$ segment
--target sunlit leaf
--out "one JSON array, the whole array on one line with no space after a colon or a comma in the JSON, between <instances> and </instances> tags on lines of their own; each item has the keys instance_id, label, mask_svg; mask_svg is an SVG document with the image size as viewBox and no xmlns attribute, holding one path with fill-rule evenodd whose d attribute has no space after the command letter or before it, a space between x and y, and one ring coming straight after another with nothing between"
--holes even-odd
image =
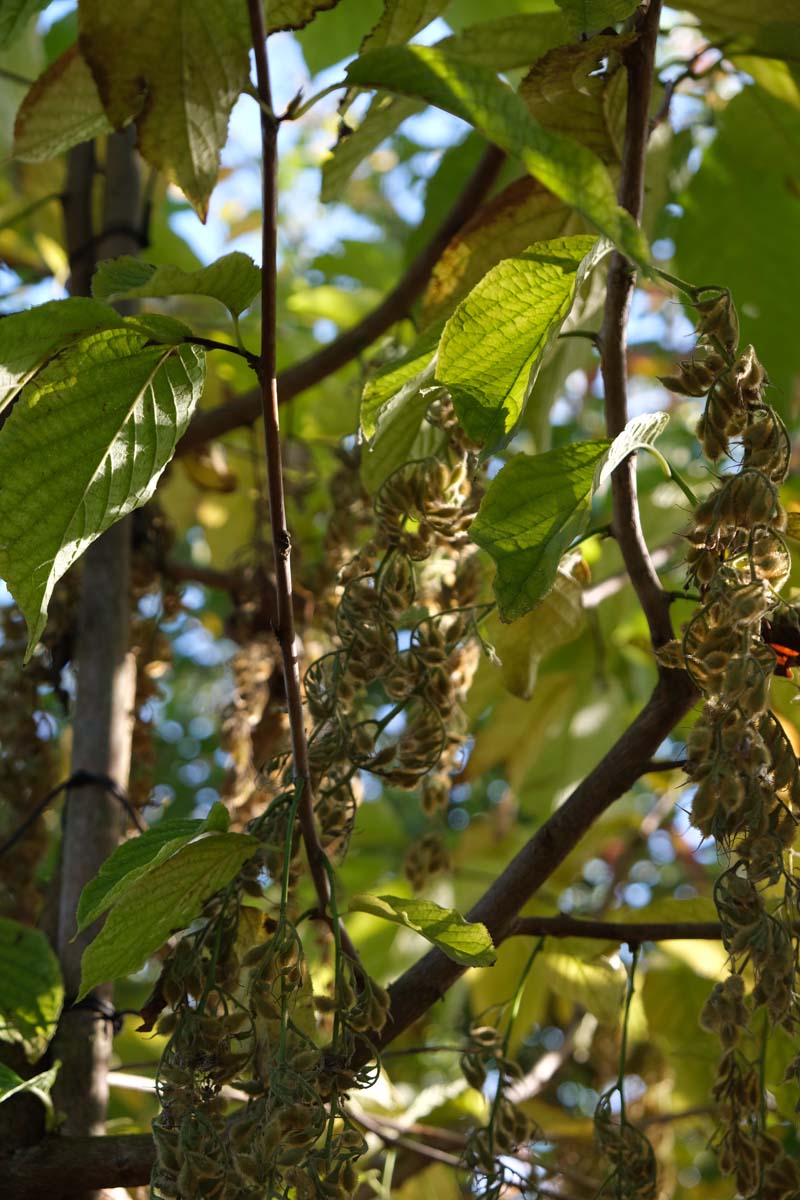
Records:
<instances>
[{"instance_id":1,"label":"sunlit leaf","mask_svg":"<svg viewBox=\"0 0 800 1200\"><path fill-rule=\"evenodd\" d=\"M533 694L541 659L549 652L578 636L584 626L585 618L582 602L582 585L570 574L561 567L557 572L553 587L539 604L522 618L509 624L498 621L486 627L485 636L492 645L501 664L500 669L505 686L514 695L526 700Z\"/></svg>"},{"instance_id":2,"label":"sunlit leaf","mask_svg":"<svg viewBox=\"0 0 800 1200\"><path fill-rule=\"evenodd\" d=\"M208 266L194 272L186 272L169 265L155 265L130 256L102 261L92 280L92 292L96 299L108 301L141 297L164 297L176 295L204 295L220 301L236 319L251 303L259 291L262 273L247 254L232 252L221 257Z\"/></svg>"},{"instance_id":3,"label":"sunlit leaf","mask_svg":"<svg viewBox=\"0 0 800 1200\"><path fill-rule=\"evenodd\" d=\"M34 84L24 98L17 114L14 131L14 156L24 161L39 162L52 158L81 143L112 132L112 128L101 102L94 79L77 46L73 46L54 62Z\"/></svg>"},{"instance_id":4,"label":"sunlit leaf","mask_svg":"<svg viewBox=\"0 0 800 1200\"><path fill-rule=\"evenodd\" d=\"M477 516L470 528L471 538L490 554L497 564L495 591L501 616L507 621L513 621L532 609L552 587L561 558L572 542L585 528L588 520L595 469L610 445L608 441L587 441L567 445L536 456L518 455L509 462L490 484Z\"/></svg>"},{"instance_id":5,"label":"sunlit leaf","mask_svg":"<svg viewBox=\"0 0 800 1200\"><path fill-rule=\"evenodd\" d=\"M64 300L50 301L33 309L7 315L0 320L0 412L47 360L81 335L96 330L123 326L124 319L107 305L85 298L76 297Z\"/></svg>"},{"instance_id":6,"label":"sunlit leaf","mask_svg":"<svg viewBox=\"0 0 800 1200\"><path fill-rule=\"evenodd\" d=\"M638 262L646 262L647 252L644 240L629 216L618 207L613 185L604 166L589 150L568 138L543 128L532 118L520 96L500 81L492 71L428 46L390 47L364 55L348 67L348 79L355 84L374 87L422 99L467 121L492 141L520 159L529 172Z\"/></svg>"},{"instance_id":7,"label":"sunlit leaf","mask_svg":"<svg viewBox=\"0 0 800 1200\"><path fill-rule=\"evenodd\" d=\"M28 621L30 655L44 627L50 594L61 575L106 528L149 499L190 418L202 389L205 365L204 351L195 346L153 345L143 333L125 325L83 337L41 370L20 397L0 436L0 530L0 572Z\"/></svg>"},{"instance_id":8,"label":"sunlit leaf","mask_svg":"<svg viewBox=\"0 0 800 1200\"><path fill-rule=\"evenodd\" d=\"M199 913L206 899L228 883L258 846L258 840L248 835L233 833L218 833L207 835L186 845L140 877L120 896L112 908L100 932L83 953L79 999L100 983L119 978L140 969L151 955L162 946L172 932L185 928Z\"/></svg>"},{"instance_id":9,"label":"sunlit leaf","mask_svg":"<svg viewBox=\"0 0 800 1200\"><path fill-rule=\"evenodd\" d=\"M621 433L615 437L603 462L597 471L596 487L600 487L611 476L614 471L630 454L653 445L669 423L670 418L668 413L660 411L640 415L630 419Z\"/></svg>"},{"instance_id":10,"label":"sunlit leaf","mask_svg":"<svg viewBox=\"0 0 800 1200\"><path fill-rule=\"evenodd\" d=\"M439 347L436 378L450 390L459 420L471 438L491 445L513 429L520 417L544 352L569 312L577 288L606 249L590 235L535 244L518 256L499 262L471 291L446 324Z\"/></svg>"},{"instance_id":11,"label":"sunlit leaf","mask_svg":"<svg viewBox=\"0 0 800 1200\"><path fill-rule=\"evenodd\" d=\"M578 939L566 939L556 947L546 943L544 949L537 958L531 980L532 987L543 978L556 994L569 1002L586 1009L605 1024L614 1025L620 1020L625 986L625 972L621 965L613 966L598 953L598 946Z\"/></svg>"},{"instance_id":12,"label":"sunlit leaf","mask_svg":"<svg viewBox=\"0 0 800 1200\"><path fill-rule=\"evenodd\" d=\"M422 899L411 899L388 896L359 895L352 898L348 907L351 912L365 912L415 931L454 961L465 966L491 966L496 957L491 937L483 924L467 922L455 909L445 909L431 901Z\"/></svg>"},{"instance_id":13,"label":"sunlit leaf","mask_svg":"<svg viewBox=\"0 0 800 1200\"><path fill-rule=\"evenodd\" d=\"M0 917L0 1040L20 1044L29 1062L35 1062L40 1058L54 1034L63 1003L63 986L58 962L44 934L8 918Z\"/></svg>"}]
</instances>

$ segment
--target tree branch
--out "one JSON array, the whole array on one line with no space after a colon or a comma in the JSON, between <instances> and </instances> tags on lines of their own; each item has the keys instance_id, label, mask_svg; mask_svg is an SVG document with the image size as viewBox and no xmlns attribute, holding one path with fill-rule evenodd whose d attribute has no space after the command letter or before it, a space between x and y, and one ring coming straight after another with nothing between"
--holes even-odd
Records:
<instances>
[{"instance_id":1,"label":"tree branch","mask_svg":"<svg viewBox=\"0 0 800 1200\"><path fill-rule=\"evenodd\" d=\"M469 920L485 923L496 945L509 936L519 911L536 893L605 810L637 781L660 744L696 700L696 693L686 673L665 670L660 677L647 705L596 767L518 853L469 913ZM355 1058L358 1063L369 1060L372 1044L381 1050L435 1004L463 973L465 969L437 951L431 951L407 970L389 989L391 998L390 1018L381 1033L372 1035Z\"/></svg>"},{"instance_id":2,"label":"tree branch","mask_svg":"<svg viewBox=\"0 0 800 1200\"><path fill-rule=\"evenodd\" d=\"M261 298L262 342L258 366L261 413L263 417L271 530L277 593L278 615L276 634L281 650L291 736L295 784L300 790L298 816L309 868L321 911L327 912L331 899L328 861L317 832L305 723L292 599L291 556L291 537L287 527L280 438L276 368L277 286L277 139L279 123L273 112L262 0L247 0L255 58L261 126L262 154L262 281ZM341 947L355 963L359 961L357 952L344 927L340 926Z\"/></svg>"},{"instance_id":3,"label":"tree branch","mask_svg":"<svg viewBox=\"0 0 800 1200\"><path fill-rule=\"evenodd\" d=\"M367 348L390 327L405 316L426 285L434 266L448 244L472 216L496 179L506 155L496 147L489 145L458 199L429 242L414 260L396 286L377 307L357 324L307 358L281 372L277 379L279 403L286 403L338 370ZM261 416L261 399L258 391L244 393L213 409L198 413L192 420L176 451L177 456L190 452L199 446L240 426L251 425Z\"/></svg>"},{"instance_id":4,"label":"tree branch","mask_svg":"<svg viewBox=\"0 0 800 1200\"><path fill-rule=\"evenodd\" d=\"M649 104L653 86L655 51L662 0L651 0L637 22L638 38L625 52L628 87L626 124L618 198L620 203L639 223L643 209L645 160L649 133ZM668 600L662 588L642 533L637 498L636 455L632 454L622 462L612 475L613 527L630 578L648 622L652 641L656 647L673 638ZM600 335L602 373L604 382L606 422L609 437L614 437L622 431L627 420L627 325L635 278L635 268L618 252L613 253L610 265L604 319Z\"/></svg>"},{"instance_id":5,"label":"tree branch","mask_svg":"<svg viewBox=\"0 0 800 1200\"><path fill-rule=\"evenodd\" d=\"M151 1134L130 1134L103 1137L51 1136L2 1160L3 1184L5 1194L14 1200L69 1200L80 1188L84 1191L140 1186L148 1180L156 1159L155 1146Z\"/></svg>"},{"instance_id":6,"label":"tree branch","mask_svg":"<svg viewBox=\"0 0 800 1200\"><path fill-rule=\"evenodd\" d=\"M719 922L620 922L575 918L564 915L550 917L540 917L534 916L517 918L507 936L543 936L561 938L575 937L604 940L635 947L647 942L670 940L717 940L722 936Z\"/></svg>"}]
</instances>

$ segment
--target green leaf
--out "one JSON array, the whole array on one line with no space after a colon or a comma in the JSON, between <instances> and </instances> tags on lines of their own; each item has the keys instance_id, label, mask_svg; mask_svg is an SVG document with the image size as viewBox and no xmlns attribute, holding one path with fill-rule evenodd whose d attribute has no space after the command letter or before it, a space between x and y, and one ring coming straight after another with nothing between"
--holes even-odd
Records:
<instances>
[{"instance_id":1,"label":"green leaf","mask_svg":"<svg viewBox=\"0 0 800 1200\"><path fill-rule=\"evenodd\" d=\"M437 380L449 388L459 420L471 438L492 445L513 429L520 417L543 355L568 314L578 286L608 247L585 235L532 245L518 257L503 260L477 284L447 322L440 342L436 372Z\"/></svg>"},{"instance_id":2,"label":"green leaf","mask_svg":"<svg viewBox=\"0 0 800 1200\"><path fill-rule=\"evenodd\" d=\"M570 136L597 154L604 162L613 163L620 161L624 134L627 93L627 78L622 66L622 52L636 40L636 34L619 36L600 36L572 45L556 47L537 61L520 86L519 93L535 118L548 128Z\"/></svg>"},{"instance_id":3,"label":"green leaf","mask_svg":"<svg viewBox=\"0 0 800 1200\"><path fill-rule=\"evenodd\" d=\"M796 25L798 17L797 0L773 0L766 6L759 0L681 0L681 7L700 18L705 33L710 34L748 33L757 34L761 27L768 24L785 22Z\"/></svg>"},{"instance_id":4,"label":"green leaf","mask_svg":"<svg viewBox=\"0 0 800 1200\"><path fill-rule=\"evenodd\" d=\"M198 346L153 346L145 334L126 325L81 338L40 371L24 391L0 435L0 572L25 616L29 631L28 657L45 626L48 600L59 577L105 529L149 499L191 416L203 387L205 354Z\"/></svg>"},{"instance_id":5,"label":"green leaf","mask_svg":"<svg viewBox=\"0 0 800 1200\"><path fill-rule=\"evenodd\" d=\"M262 273L247 254L233 252L223 256L208 266L196 271L185 272L171 265L154 265L130 256L105 261L100 264L92 280L92 291L95 298L106 301L135 298L152 298L179 295L201 295L214 298L224 305L235 319L249 306L259 291Z\"/></svg>"},{"instance_id":6,"label":"green leaf","mask_svg":"<svg viewBox=\"0 0 800 1200\"><path fill-rule=\"evenodd\" d=\"M484 205L467 225L452 239L434 267L422 304L422 321L425 327L450 315L457 303L501 260L517 256L533 243L551 240L577 232L583 225L571 209L531 177L527 176L514 181Z\"/></svg>"},{"instance_id":7,"label":"green leaf","mask_svg":"<svg viewBox=\"0 0 800 1200\"><path fill-rule=\"evenodd\" d=\"M620 1020L625 987L625 972L621 964L615 968L598 954L598 943L580 939L567 939L554 950L544 949L537 958L532 983L542 977L555 993L567 1001L591 1012L600 1022L613 1026Z\"/></svg>"},{"instance_id":8,"label":"green leaf","mask_svg":"<svg viewBox=\"0 0 800 1200\"><path fill-rule=\"evenodd\" d=\"M407 41L442 13L447 7L450 0L384 0L384 11L376 26L365 39L360 48L360 53L380 49L388 45L401 44Z\"/></svg>"},{"instance_id":9,"label":"green leaf","mask_svg":"<svg viewBox=\"0 0 800 1200\"><path fill-rule=\"evenodd\" d=\"M508 691L522 699L528 700L534 693L540 660L549 652L579 636L585 624L581 584L562 567L557 570L553 587L539 604L522 618L510 624L495 620L486 627L486 638L491 643L500 662L503 681Z\"/></svg>"},{"instance_id":10,"label":"green leaf","mask_svg":"<svg viewBox=\"0 0 800 1200\"><path fill-rule=\"evenodd\" d=\"M366 114L356 129L345 129L322 167L322 179L320 197L323 203L329 203L341 198L354 172L361 162L371 154L408 118L422 111L425 106L422 102L406 97L392 96L379 92L372 100Z\"/></svg>"},{"instance_id":11,"label":"green leaf","mask_svg":"<svg viewBox=\"0 0 800 1200\"><path fill-rule=\"evenodd\" d=\"M61 1065L59 1061L48 1069L26 1079L22 1078L4 1064L0 1062L0 1103L20 1093L29 1092L41 1100L47 1110L48 1116L48 1128L52 1128L54 1113L53 1103L50 1093Z\"/></svg>"},{"instance_id":12,"label":"green leaf","mask_svg":"<svg viewBox=\"0 0 800 1200\"><path fill-rule=\"evenodd\" d=\"M598 468L595 483L595 489L601 487L620 464L631 454L640 449L649 449L667 426L670 418L668 413L661 411L640 415L630 419L621 433L614 438L605 458Z\"/></svg>"},{"instance_id":13,"label":"green leaf","mask_svg":"<svg viewBox=\"0 0 800 1200\"><path fill-rule=\"evenodd\" d=\"M382 7L381 0L340 0L332 12L320 12L318 18L298 32L297 36L310 75L314 76L327 67L352 56L355 48L379 20Z\"/></svg>"},{"instance_id":14,"label":"green leaf","mask_svg":"<svg viewBox=\"0 0 800 1200\"><path fill-rule=\"evenodd\" d=\"M267 24L267 29L269 33L285 30L298 30L303 28L311 22L318 13L332 9L336 6L339 0L265 0L264 7Z\"/></svg>"},{"instance_id":15,"label":"green leaf","mask_svg":"<svg viewBox=\"0 0 800 1200\"><path fill-rule=\"evenodd\" d=\"M681 277L697 283L722 281L730 288L740 315L742 344L753 343L772 381L771 402L787 414L799 372L796 348L797 312L796 278L800 277L800 238L790 235L800 220L800 201L791 181L800 179L800 134L796 110L757 87L747 87L728 104L718 119L718 131L684 193L677 196L685 215L666 231L676 240L675 269ZM785 236L776 236L776 231L787 231Z\"/></svg>"},{"instance_id":16,"label":"green leaf","mask_svg":"<svg viewBox=\"0 0 800 1200\"><path fill-rule=\"evenodd\" d=\"M638 5L638 0L555 0L559 8L564 12L576 34L584 34L591 31L596 31L624 20L634 12Z\"/></svg>"},{"instance_id":17,"label":"green leaf","mask_svg":"<svg viewBox=\"0 0 800 1200\"><path fill-rule=\"evenodd\" d=\"M63 1004L63 986L58 962L44 934L7 918L0 918L0 1040L20 1044L28 1060L34 1062L41 1057L53 1035Z\"/></svg>"},{"instance_id":18,"label":"green leaf","mask_svg":"<svg viewBox=\"0 0 800 1200\"><path fill-rule=\"evenodd\" d=\"M18 111L14 128L14 156L26 162L41 162L55 157L80 143L112 132L113 128L106 115L91 72L76 45L70 48L41 75L25 96Z\"/></svg>"},{"instance_id":19,"label":"green leaf","mask_svg":"<svg viewBox=\"0 0 800 1200\"><path fill-rule=\"evenodd\" d=\"M257 839L248 835L233 833L209 833L185 846L135 880L113 906L100 932L83 954L79 1000L100 983L122 977L140 969L151 955L162 946L172 932L185 928L198 914L207 898L229 883L246 860L251 857L258 845Z\"/></svg>"},{"instance_id":20,"label":"green leaf","mask_svg":"<svg viewBox=\"0 0 800 1200\"><path fill-rule=\"evenodd\" d=\"M490 484L477 516L470 527L470 537L491 555L498 567L494 588L501 617L506 621L512 621L524 615L543 599L553 585L561 558L575 538L585 530L588 520L595 470L611 444L604 440L574 443L534 456L518 455L509 462Z\"/></svg>"},{"instance_id":21,"label":"green leaf","mask_svg":"<svg viewBox=\"0 0 800 1200\"><path fill-rule=\"evenodd\" d=\"M446 909L429 900L400 898L391 896L358 895L351 899L349 907L350 912L365 912L393 923L414 930L454 961L468 967L490 966L497 960L492 940L484 924L467 922L455 909Z\"/></svg>"},{"instance_id":22,"label":"green leaf","mask_svg":"<svg viewBox=\"0 0 800 1200\"><path fill-rule=\"evenodd\" d=\"M414 45L388 48L365 55L347 67L348 80L357 85L374 87L422 99L467 121L503 149L521 159L528 172L577 211L639 264L648 261L645 239L630 218L617 204L613 186L604 165L586 148L537 124L521 99L490 70L434 48Z\"/></svg>"},{"instance_id":23,"label":"green leaf","mask_svg":"<svg viewBox=\"0 0 800 1200\"><path fill-rule=\"evenodd\" d=\"M411 387L399 398L385 407L377 420L375 436L363 452L361 464L361 480L369 495L374 495L391 474L409 461L426 458L436 453L442 441L442 433L424 420L431 397Z\"/></svg>"},{"instance_id":24,"label":"green leaf","mask_svg":"<svg viewBox=\"0 0 800 1200\"><path fill-rule=\"evenodd\" d=\"M123 318L108 306L89 299L76 297L64 300L51 301L30 310L11 314L0 318L0 412L10 402L49 358L78 337L94 330L118 327L124 324Z\"/></svg>"},{"instance_id":25,"label":"green leaf","mask_svg":"<svg viewBox=\"0 0 800 1200\"><path fill-rule=\"evenodd\" d=\"M491 67L497 71L506 71L518 68L527 68L547 51L570 38L567 23L561 13L554 12L511 14L470 26L438 43L439 49L476 63Z\"/></svg>"},{"instance_id":26,"label":"green leaf","mask_svg":"<svg viewBox=\"0 0 800 1200\"><path fill-rule=\"evenodd\" d=\"M412 390L418 391L420 387L433 380L433 361L442 328L441 324L427 330L413 342L405 354L379 369L365 384L360 411L360 426L365 437L371 438L376 434L378 418L390 404L395 408L411 396Z\"/></svg>"},{"instance_id":27,"label":"green leaf","mask_svg":"<svg viewBox=\"0 0 800 1200\"><path fill-rule=\"evenodd\" d=\"M50 0L1 0L0 5L0 50L4 50L24 33L29 22L48 4Z\"/></svg>"},{"instance_id":28,"label":"green leaf","mask_svg":"<svg viewBox=\"0 0 800 1200\"><path fill-rule=\"evenodd\" d=\"M101 867L97 875L83 887L76 914L78 933L90 924L115 902L122 890L148 871L165 850L170 852L162 856L166 857L200 834L203 824L200 819L160 820L155 826L119 845Z\"/></svg>"},{"instance_id":29,"label":"green leaf","mask_svg":"<svg viewBox=\"0 0 800 1200\"><path fill-rule=\"evenodd\" d=\"M247 5L220 0L163 0L155 6L150 0L128 0L123 4L108 5L107 0L82 0L79 11L81 49L90 67L110 123L119 130L134 116L138 130L137 147L147 162L176 182L204 221L211 192L217 180L220 152L226 141L229 115L236 100L248 81L250 36ZM282 6L289 21L298 6L287 2ZM270 18L281 21L281 9Z\"/></svg>"}]
</instances>

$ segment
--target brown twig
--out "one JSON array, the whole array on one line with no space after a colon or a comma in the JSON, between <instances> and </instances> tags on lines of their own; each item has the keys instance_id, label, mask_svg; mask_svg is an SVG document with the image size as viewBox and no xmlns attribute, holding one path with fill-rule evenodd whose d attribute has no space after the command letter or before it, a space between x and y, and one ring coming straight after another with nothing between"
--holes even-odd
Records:
<instances>
[{"instance_id":1,"label":"brown twig","mask_svg":"<svg viewBox=\"0 0 800 1200\"><path fill-rule=\"evenodd\" d=\"M396 286L375 309L333 341L305 359L281 372L277 380L279 403L286 403L340 369L368 347L390 327L408 314L413 303L426 286L433 268L447 245L473 215L495 180L506 155L496 147L489 145L461 194L431 239L414 260ZM196 414L175 452L179 456L238 427L253 424L261 415L260 392L255 391L242 394L215 408Z\"/></svg>"},{"instance_id":2,"label":"brown twig","mask_svg":"<svg viewBox=\"0 0 800 1200\"><path fill-rule=\"evenodd\" d=\"M255 58L262 141L262 274L261 303L262 339L258 367L261 413L263 417L270 518L278 606L276 635L281 649L291 736L295 783L300 790L298 815L310 872L321 910L326 912L332 898L327 861L316 826L292 600L291 539L287 526L280 439L276 361L277 285L277 142L279 121L273 112L263 6L259 0L247 0ZM340 925L341 945L346 954L357 963L358 955L344 927Z\"/></svg>"},{"instance_id":3,"label":"brown twig","mask_svg":"<svg viewBox=\"0 0 800 1200\"><path fill-rule=\"evenodd\" d=\"M651 0L637 24L638 39L624 52L629 87L620 183L618 193L619 203L639 223L643 209L645 160L649 133L649 103L653 85L655 49L662 0ZM612 475L613 527L630 578L647 620L654 646L661 645L672 638L669 602L662 588L642 533L637 498L636 455L632 454L623 461ZM604 382L606 423L609 437L615 437L624 429L627 419L627 326L635 276L635 269L624 256L615 251L610 263L604 319L600 335L602 373Z\"/></svg>"},{"instance_id":4,"label":"brown twig","mask_svg":"<svg viewBox=\"0 0 800 1200\"><path fill-rule=\"evenodd\" d=\"M634 784L662 741L694 703L697 695L688 677L684 672L663 671L647 704L597 766L583 780L558 810L545 822L497 878L469 913L469 920L485 923L496 945L508 937L521 909L538 891L602 813ZM381 1050L435 1004L464 972L464 968L437 951L431 951L409 968L390 988L391 1003L390 1018L382 1032L374 1035L374 1045ZM366 1061L370 1053L366 1040L355 1061Z\"/></svg>"},{"instance_id":5,"label":"brown twig","mask_svg":"<svg viewBox=\"0 0 800 1200\"><path fill-rule=\"evenodd\" d=\"M544 936L560 938L575 937L610 941L635 947L645 942L654 942L668 940L718 940L721 935L720 924L716 922L622 922L594 920L561 915L553 917L519 917L507 936Z\"/></svg>"}]
</instances>

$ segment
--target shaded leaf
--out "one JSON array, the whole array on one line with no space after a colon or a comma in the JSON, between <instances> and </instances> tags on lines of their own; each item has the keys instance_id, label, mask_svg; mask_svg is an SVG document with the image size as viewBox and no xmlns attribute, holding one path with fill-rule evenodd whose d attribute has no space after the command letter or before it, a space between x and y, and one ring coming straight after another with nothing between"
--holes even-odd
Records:
<instances>
[{"instance_id":1,"label":"shaded leaf","mask_svg":"<svg viewBox=\"0 0 800 1200\"><path fill-rule=\"evenodd\" d=\"M311 22L318 13L334 9L340 0L268 0L264 5L268 33L284 30L298 30L303 28Z\"/></svg>"},{"instance_id":2,"label":"shaded leaf","mask_svg":"<svg viewBox=\"0 0 800 1200\"><path fill-rule=\"evenodd\" d=\"M81 50L91 69L109 120L119 130L134 116L138 130L137 147L146 160L177 183L204 221L210 194L217 179L220 152L226 141L229 113L248 80L250 35L246 4L230 4L225 0L163 0L155 7L150 0L128 0L123 4L108 5L107 0L82 0L79 12ZM287 13L299 6L285 2ZM270 19L280 19L280 9Z\"/></svg>"},{"instance_id":3,"label":"shaded leaf","mask_svg":"<svg viewBox=\"0 0 800 1200\"><path fill-rule=\"evenodd\" d=\"M569 20L575 33L581 34L602 29L625 19L635 11L638 5L638 0L556 0L557 5L565 14Z\"/></svg>"},{"instance_id":4,"label":"shaded leaf","mask_svg":"<svg viewBox=\"0 0 800 1200\"><path fill-rule=\"evenodd\" d=\"M634 35L602 36L551 50L536 63L520 85L519 93L536 119L549 128L570 136L590 149L607 163L620 161L624 132L627 90L625 71L621 70L621 52L637 39Z\"/></svg>"},{"instance_id":5,"label":"shaded leaf","mask_svg":"<svg viewBox=\"0 0 800 1200\"><path fill-rule=\"evenodd\" d=\"M51 1128L53 1121L54 1111L52 1099L50 1093L61 1065L59 1061L48 1069L26 1079L22 1078L4 1064L0 1062L0 1103L24 1092L29 1092L41 1100L47 1110L48 1116L47 1127Z\"/></svg>"},{"instance_id":6,"label":"shaded leaf","mask_svg":"<svg viewBox=\"0 0 800 1200\"><path fill-rule=\"evenodd\" d=\"M693 282L722 279L733 293L741 323L741 342L754 344L774 386L769 399L786 413L800 369L794 344L797 324L796 279L800 273L800 238L776 237L775 230L793 230L800 219L800 198L792 181L800 179L800 134L796 110L757 87L747 87L730 102L718 119L718 132L685 192L678 197L685 214L669 231L676 244L675 260L677 273Z\"/></svg>"},{"instance_id":7,"label":"shaded leaf","mask_svg":"<svg viewBox=\"0 0 800 1200\"><path fill-rule=\"evenodd\" d=\"M248 835L233 833L211 833L186 845L133 882L113 906L100 932L83 953L79 1000L101 982L117 979L140 969L151 955L162 946L172 932L185 928L199 913L206 899L228 883L259 845L257 839Z\"/></svg>"},{"instance_id":8,"label":"shaded leaf","mask_svg":"<svg viewBox=\"0 0 800 1200\"><path fill-rule=\"evenodd\" d=\"M249 256L240 252L232 252L221 257L208 266L196 271L185 272L171 265L154 265L130 256L102 261L92 280L92 292L96 299L108 301L141 297L157 298L178 295L203 295L216 299L226 307L235 319L249 306L259 291L261 280L261 271Z\"/></svg>"},{"instance_id":9,"label":"shaded leaf","mask_svg":"<svg viewBox=\"0 0 800 1200\"><path fill-rule=\"evenodd\" d=\"M586 1009L604 1024L615 1025L620 1019L625 988L626 974L620 963L616 968L598 953L598 945L579 939L559 940L558 949L549 949L547 945L537 958L532 980L533 986L543 977L552 990L566 1001Z\"/></svg>"},{"instance_id":10,"label":"shaded leaf","mask_svg":"<svg viewBox=\"0 0 800 1200\"><path fill-rule=\"evenodd\" d=\"M379 20L382 9L382 0L340 0L332 11L321 11L316 19L299 31L296 36L302 50L309 72L312 76L324 69L342 60L353 56L354 49Z\"/></svg>"},{"instance_id":11,"label":"shaded leaf","mask_svg":"<svg viewBox=\"0 0 800 1200\"><path fill-rule=\"evenodd\" d=\"M412 387L397 401L386 406L378 418L374 436L370 444L362 450L361 479L367 491L373 495L393 472L409 461L428 457L435 453L442 440L442 433L424 420L431 397Z\"/></svg>"},{"instance_id":12,"label":"shaded leaf","mask_svg":"<svg viewBox=\"0 0 800 1200\"><path fill-rule=\"evenodd\" d=\"M382 48L388 45L399 44L407 41L442 13L447 7L449 0L384 0L384 10L376 26L364 40L360 48L361 53Z\"/></svg>"},{"instance_id":13,"label":"shaded leaf","mask_svg":"<svg viewBox=\"0 0 800 1200\"><path fill-rule=\"evenodd\" d=\"M442 325L427 330L417 338L403 355L382 367L369 378L364 387L360 412L360 424L365 437L370 438L376 433L378 419L382 411L393 401L398 404L410 397L408 389L418 390L424 384L433 381L433 360L441 333Z\"/></svg>"},{"instance_id":14,"label":"shaded leaf","mask_svg":"<svg viewBox=\"0 0 800 1200\"><path fill-rule=\"evenodd\" d=\"M669 423L669 414L663 411L639 415L630 419L621 433L614 438L602 463L598 469L595 484L596 489L602 486L615 470L630 454L653 445Z\"/></svg>"},{"instance_id":15,"label":"shaded leaf","mask_svg":"<svg viewBox=\"0 0 800 1200\"><path fill-rule=\"evenodd\" d=\"M81 338L45 367L23 392L0 436L0 530L0 571L25 616L29 631L28 656L45 626L48 601L56 582L92 541L113 523L149 499L190 418L202 389L205 365L204 351L195 346L152 346L146 334L126 325Z\"/></svg>"},{"instance_id":16,"label":"shaded leaf","mask_svg":"<svg viewBox=\"0 0 800 1200\"><path fill-rule=\"evenodd\" d=\"M51 301L32 309L3 316L0 320L0 412L6 406L47 360L79 336L95 330L122 326L125 320L107 305L85 298L76 297L64 300Z\"/></svg>"},{"instance_id":17,"label":"shaded leaf","mask_svg":"<svg viewBox=\"0 0 800 1200\"><path fill-rule=\"evenodd\" d=\"M103 108L94 79L76 44L69 49L48 68L33 85L24 98L17 114L14 130L14 156L28 162L39 162L50 159L83 142L112 132L112 127Z\"/></svg>"},{"instance_id":18,"label":"shaded leaf","mask_svg":"<svg viewBox=\"0 0 800 1200\"><path fill-rule=\"evenodd\" d=\"M382 896L358 895L351 899L349 906L350 912L365 912L388 921L414 930L454 961L465 966L491 966L496 960L493 943L486 927L480 923L469 923L455 909L446 909L429 900Z\"/></svg>"},{"instance_id":19,"label":"shaded leaf","mask_svg":"<svg viewBox=\"0 0 800 1200\"><path fill-rule=\"evenodd\" d=\"M515 696L528 701L533 694L540 661L549 652L579 636L585 623L585 616L582 604L582 585L562 567L557 572L553 586L546 596L530 613L508 625L498 620L487 625L485 637L493 646L501 664L500 669L505 687Z\"/></svg>"},{"instance_id":20,"label":"shaded leaf","mask_svg":"<svg viewBox=\"0 0 800 1200\"><path fill-rule=\"evenodd\" d=\"M63 986L58 962L44 934L7 918L0 918L0 1040L20 1044L28 1061L34 1062L41 1057L54 1033L63 1003Z\"/></svg>"},{"instance_id":21,"label":"shaded leaf","mask_svg":"<svg viewBox=\"0 0 800 1200\"><path fill-rule=\"evenodd\" d=\"M366 114L356 129L343 131L330 156L323 164L320 197L323 203L329 203L341 197L355 170L361 162L371 154L408 118L422 111L425 106L423 102L403 96L393 96L380 92L372 100Z\"/></svg>"},{"instance_id":22,"label":"shaded leaf","mask_svg":"<svg viewBox=\"0 0 800 1200\"><path fill-rule=\"evenodd\" d=\"M555 12L517 13L472 25L436 43L441 50L500 71L527 67L548 50L569 38L568 25L562 14Z\"/></svg>"},{"instance_id":23,"label":"shaded leaf","mask_svg":"<svg viewBox=\"0 0 800 1200\"><path fill-rule=\"evenodd\" d=\"M680 7L698 16L706 33L748 33L757 34L761 26L777 22L796 23L798 13L796 0L771 0L767 8L758 0L682 0Z\"/></svg>"},{"instance_id":24,"label":"shaded leaf","mask_svg":"<svg viewBox=\"0 0 800 1200\"><path fill-rule=\"evenodd\" d=\"M4 50L25 32L28 24L49 2L49 0L3 0L0 4L0 50Z\"/></svg>"},{"instance_id":25,"label":"shaded leaf","mask_svg":"<svg viewBox=\"0 0 800 1200\"><path fill-rule=\"evenodd\" d=\"M490 484L477 516L470 527L470 537L491 555L498 567L494 587L501 618L510 622L530 611L547 593L553 585L560 560L574 539L585 529L588 519L596 467L608 449L609 441L576 442L536 456L519 455L511 460Z\"/></svg>"},{"instance_id":26,"label":"shaded leaf","mask_svg":"<svg viewBox=\"0 0 800 1200\"><path fill-rule=\"evenodd\" d=\"M362 56L347 68L349 81L420 98L465 120L506 151L518 157L530 173L607 236L637 262L647 261L647 247L639 230L617 204L613 186L604 165L584 146L540 126L530 115L522 99L489 70L428 46L391 47Z\"/></svg>"},{"instance_id":27,"label":"shaded leaf","mask_svg":"<svg viewBox=\"0 0 800 1200\"><path fill-rule=\"evenodd\" d=\"M532 245L519 256L501 261L477 284L448 320L440 340L436 372L437 380L449 388L459 420L471 438L492 445L514 428L520 417L543 354L569 312L576 291L585 276L607 249L592 236L584 235Z\"/></svg>"}]
</instances>

